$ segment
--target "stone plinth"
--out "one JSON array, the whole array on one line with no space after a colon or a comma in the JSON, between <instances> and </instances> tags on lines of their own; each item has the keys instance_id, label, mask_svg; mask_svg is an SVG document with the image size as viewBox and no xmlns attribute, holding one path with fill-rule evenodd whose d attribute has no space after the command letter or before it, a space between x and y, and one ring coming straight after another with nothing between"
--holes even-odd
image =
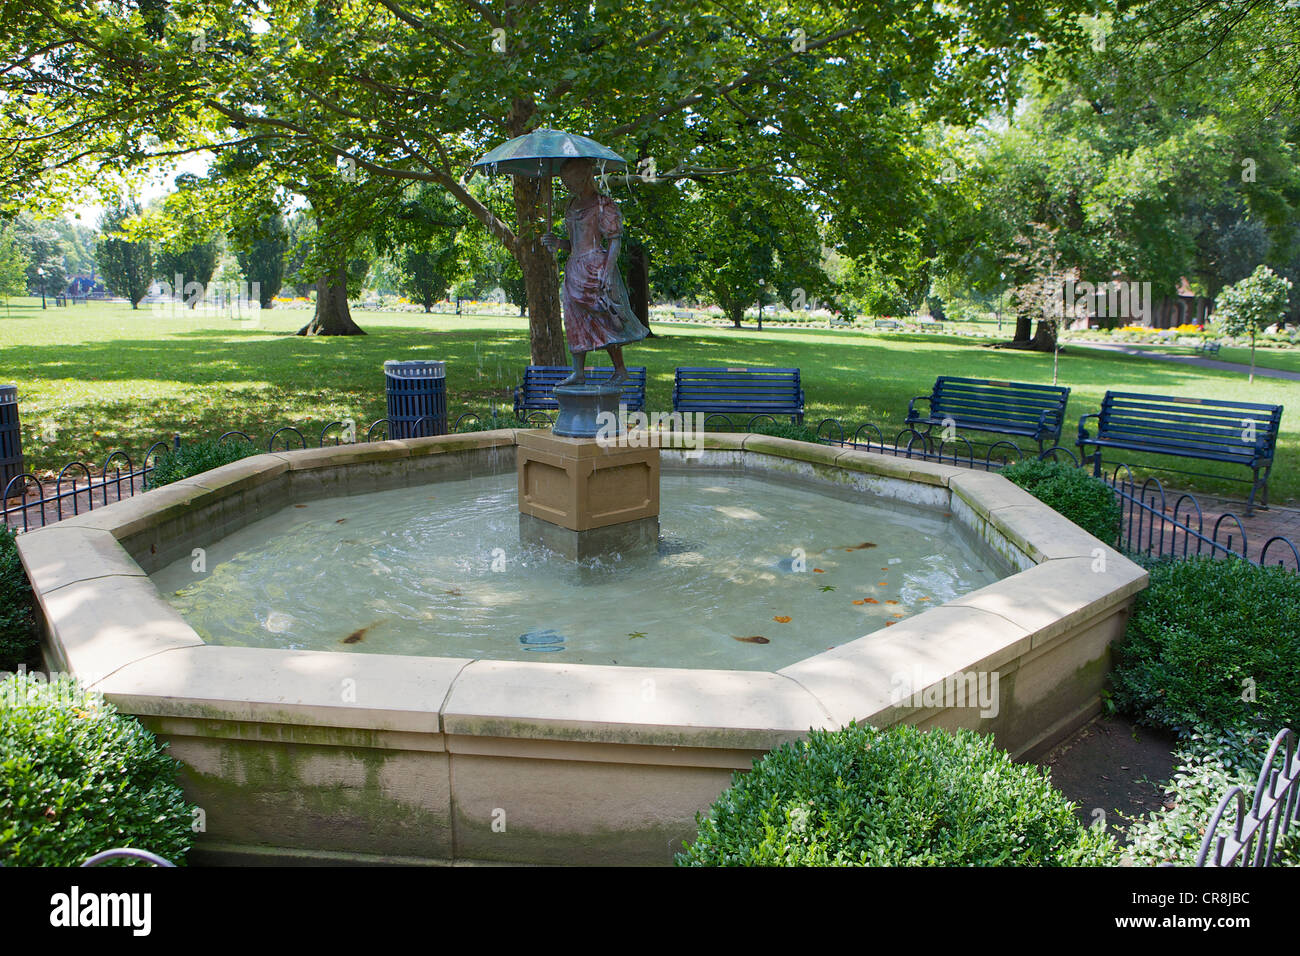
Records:
<instances>
[{"instance_id":1,"label":"stone plinth","mask_svg":"<svg viewBox=\"0 0 1300 956\"><path fill-rule=\"evenodd\" d=\"M517 456L519 513L577 532L651 518L659 515L659 487L660 465L658 448L621 447L589 438L558 437L548 430L519 430Z\"/></svg>"}]
</instances>

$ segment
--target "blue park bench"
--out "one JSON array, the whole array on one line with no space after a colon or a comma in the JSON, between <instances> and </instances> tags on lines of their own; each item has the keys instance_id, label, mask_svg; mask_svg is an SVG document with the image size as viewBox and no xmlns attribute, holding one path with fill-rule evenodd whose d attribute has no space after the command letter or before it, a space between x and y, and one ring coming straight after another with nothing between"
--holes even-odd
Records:
<instances>
[{"instance_id":1,"label":"blue park bench","mask_svg":"<svg viewBox=\"0 0 1300 956\"><path fill-rule=\"evenodd\" d=\"M1084 462L1094 462L1094 475L1101 476L1103 448L1109 448L1238 464L1251 468L1253 475L1246 513L1251 516L1257 491L1262 490L1261 507L1267 508L1267 482L1274 454L1283 406L1236 402L1221 400L1107 391L1100 412L1081 416L1076 444ZM1085 426L1088 419L1097 419L1097 435L1091 436Z\"/></svg>"},{"instance_id":2,"label":"blue park bench","mask_svg":"<svg viewBox=\"0 0 1300 956\"><path fill-rule=\"evenodd\" d=\"M798 368L701 367L677 367L673 395L673 410L679 412L789 416L795 424L802 424L805 400Z\"/></svg>"},{"instance_id":3,"label":"blue park bench","mask_svg":"<svg viewBox=\"0 0 1300 956\"><path fill-rule=\"evenodd\" d=\"M1048 438L1055 444L1059 439L1070 388L1002 381L939 376L929 396L918 396L909 402L906 423L912 427L923 426L927 437L932 427L952 424L955 428L1031 438L1037 442L1041 453ZM924 413L915 406L918 401L928 402L928 410Z\"/></svg>"},{"instance_id":4,"label":"blue park bench","mask_svg":"<svg viewBox=\"0 0 1300 956\"><path fill-rule=\"evenodd\" d=\"M554 395L554 387L572 372L572 368L565 366L537 366L531 365L526 368L522 384L514 389L514 414L522 420L528 413L535 411L555 411L559 408ZM621 403L626 405L629 411L644 411L645 397L647 374L646 367L636 367L628 366L629 380L624 384ZM586 381L591 384L599 384L609 379L614 370L608 366L587 368Z\"/></svg>"}]
</instances>

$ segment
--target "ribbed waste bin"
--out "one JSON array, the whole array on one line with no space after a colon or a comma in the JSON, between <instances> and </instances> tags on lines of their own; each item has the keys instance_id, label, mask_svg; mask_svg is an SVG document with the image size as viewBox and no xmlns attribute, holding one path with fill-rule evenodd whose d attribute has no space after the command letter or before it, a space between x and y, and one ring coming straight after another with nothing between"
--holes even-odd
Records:
<instances>
[{"instance_id":1,"label":"ribbed waste bin","mask_svg":"<svg viewBox=\"0 0 1300 956\"><path fill-rule=\"evenodd\" d=\"M18 406L17 401L17 386L12 384L0 385L0 495L2 495L11 480L24 471ZM23 490L15 485L15 494Z\"/></svg>"},{"instance_id":2,"label":"ribbed waste bin","mask_svg":"<svg viewBox=\"0 0 1300 956\"><path fill-rule=\"evenodd\" d=\"M390 422L390 437L399 439L446 434L448 430L445 379L445 361L393 361L384 362L386 381L387 415Z\"/></svg>"}]
</instances>

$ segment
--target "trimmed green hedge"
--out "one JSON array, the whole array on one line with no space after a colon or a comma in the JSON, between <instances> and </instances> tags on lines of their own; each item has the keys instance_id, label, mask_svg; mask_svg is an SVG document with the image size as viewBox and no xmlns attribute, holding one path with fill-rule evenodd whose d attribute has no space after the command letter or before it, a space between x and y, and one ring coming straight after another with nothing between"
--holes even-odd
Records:
<instances>
[{"instance_id":1,"label":"trimmed green hedge","mask_svg":"<svg viewBox=\"0 0 1300 956\"><path fill-rule=\"evenodd\" d=\"M260 454L260 450L250 443L238 438L223 440L203 439L183 444L177 449L171 449L157 456L154 470L149 474L148 487L152 489L190 477L238 460Z\"/></svg>"},{"instance_id":2,"label":"trimmed green hedge","mask_svg":"<svg viewBox=\"0 0 1300 956\"><path fill-rule=\"evenodd\" d=\"M0 525L0 671L14 671L22 664L35 664L38 635L33 616L31 589L16 548L13 532Z\"/></svg>"},{"instance_id":3,"label":"trimmed green hedge","mask_svg":"<svg viewBox=\"0 0 1300 956\"><path fill-rule=\"evenodd\" d=\"M1073 812L1073 805L1052 786L1045 770L1015 763L987 737L970 731L920 731L907 725L884 730L853 724L836 732L812 731L807 739L786 744L754 763L752 773L738 774L706 815L697 816L698 836L677 857L677 865L832 865L927 866L988 865L1107 865L1114 862L1115 842L1101 830L1084 827Z\"/></svg>"},{"instance_id":4,"label":"trimmed green hedge","mask_svg":"<svg viewBox=\"0 0 1300 956\"><path fill-rule=\"evenodd\" d=\"M120 715L113 706L65 676L49 683L34 676L19 674L0 679L0 838L0 862L7 866L76 866L103 849L128 846L148 850L180 864L191 846L193 813L175 780L176 761L167 756L152 734L131 717Z\"/></svg>"},{"instance_id":5,"label":"trimmed green hedge","mask_svg":"<svg viewBox=\"0 0 1300 956\"><path fill-rule=\"evenodd\" d=\"M1300 575L1281 567L1261 567L1243 560L1202 558L1156 560L1137 558L1150 573L1150 586L1139 594L1124 640L1116 647L1116 668L1112 677L1114 705L1140 723L1165 728L1185 736L1207 727L1214 731L1250 725L1270 734L1284 726L1300 727Z\"/></svg>"},{"instance_id":6,"label":"trimmed green hedge","mask_svg":"<svg viewBox=\"0 0 1300 956\"><path fill-rule=\"evenodd\" d=\"M1031 459L1007 465L1000 473L1103 542L1112 546L1117 544L1122 511L1111 488L1082 469L1068 464Z\"/></svg>"}]
</instances>

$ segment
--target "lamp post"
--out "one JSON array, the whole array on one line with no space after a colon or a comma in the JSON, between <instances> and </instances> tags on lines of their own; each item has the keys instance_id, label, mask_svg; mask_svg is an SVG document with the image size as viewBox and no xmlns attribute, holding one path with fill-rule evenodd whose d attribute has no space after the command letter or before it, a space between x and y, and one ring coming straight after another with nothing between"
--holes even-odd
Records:
<instances>
[{"instance_id":1,"label":"lamp post","mask_svg":"<svg viewBox=\"0 0 1300 956\"><path fill-rule=\"evenodd\" d=\"M1003 298L1005 290L1005 273L1000 274L1000 284L997 309L997 328L1000 335L1002 328L1002 323L1001 314Z\"/></svg>"},{"instance_id":2,"label":"lamp post","mask_svg":"<svg viewBox=\"0 0 1300 956\"><path fill-rule=\"evenodd\" d=\"M45 293L45 271L42 267L38 267L36 271L38 278L38 282L41 288L42 306L43 310L47 308Z\"/></svg>"},{"instance_id":3,"label":"lamp post","mask_svg":"<svg viewBox=\"0 0 1300 956\"><path fill-rule=\"evenodd\" d=\"M765 284L765 280L761 278L757 281L759 286L758 304L757 327L760 332L762 329L762 321L763 299Z\"/></svg>"}]
</instances>

